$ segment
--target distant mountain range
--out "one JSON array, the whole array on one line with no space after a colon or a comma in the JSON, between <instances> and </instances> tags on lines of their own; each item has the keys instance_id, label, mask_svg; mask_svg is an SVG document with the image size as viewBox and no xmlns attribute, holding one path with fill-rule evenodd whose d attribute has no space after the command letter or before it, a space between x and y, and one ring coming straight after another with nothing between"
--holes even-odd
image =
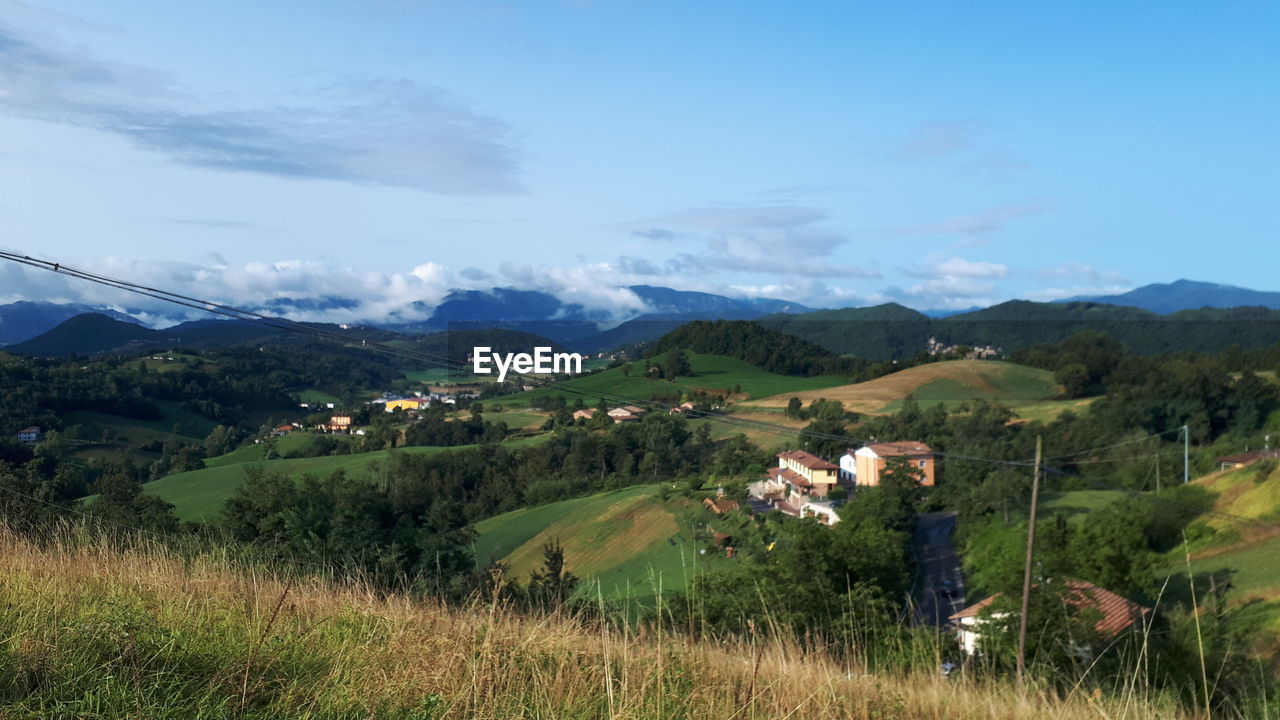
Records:
<instances>
[{"instance_id":1,"label":"distant mountain range","mask_svg":"<svg viewBox=\"0 0 1280 720\"><path fill-rule=\"evenodd\" d=\"M0 347L22 342L35 337L80 314L94 312L128 323L142 324L129 315L112 310L74 303L62 304L47 302L21 301L0 306Z\"/></svg>"},{"instance_id":2,"label":"distant mountain range","mask_svg":"<svg viewBox=\"0 0 1280 720\"><path fill-rule=\"evenodd\" d=\"M1271 309L1280 309L1280 292L1259 291L1230 285L1180 279L1171 283L1147 285L1122 294L1106 296L1078 296L1061 302L1082 301L1136 307L1162 314L1205 308L1263 307Z\"/></svg>"},{"instance_id":3,"label":"distant mountain range","mask_svg":"<svg viewBox=\"0 0 1280 720\"><path fill-rule=\"evenodd\" d=\"M692 320L754 320L763 326L801 336L836 352L875 358L907 357L923 349L930 336L945 343L994 345L1007 350L1054 339L1082 329L1098 329L1128 337L1150 353L1184 346L1176 331L1138 332L1132 323L1168 320L1214 322L1220 329L1196 335L1214 347L1233 340L1253 345L1271 336L1260 329L1275 319L1272 313L1227 308L1280 308L1280 292L1264 292L1226 285L1180 280L1173 283L1149 285L1120 295L1082 298L1052 303L1012 301L988 308L950 313L913 310L896 304L822 311L780 299L745 299L645 285L627 287L644 305L643 311L621 319L609 311L566 302L548 292L510 288L453 291L434 309L415 305L404 310L420 317L431 310L426 321L402 321L393 316L378 324L347 330L352 336L389 338L461 330L505 329L547 338L575 350L593 352L648 343ZM219 320L184 322L164 330L149 329L128 313L74 304L21 302L0 306L0 345L12 352L52 356L80 353L88 354L142 347L182 346L196 349L285 339L282 332L250 322ZM342 297L322 296L313 298L279 298L253 310L284 315L291 311L351 310L359 303ZM1250 323L1223 335L1224 319Z\"/></svg>"}]
</instances>

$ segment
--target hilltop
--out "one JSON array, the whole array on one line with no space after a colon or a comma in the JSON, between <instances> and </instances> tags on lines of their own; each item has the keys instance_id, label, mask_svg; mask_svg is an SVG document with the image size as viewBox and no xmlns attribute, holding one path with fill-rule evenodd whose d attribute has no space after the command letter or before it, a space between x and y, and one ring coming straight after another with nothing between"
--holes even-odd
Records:
<instances>
[{"instance_id":1,"label":"hilltop","mask_svg":"<svg viewBox=\"0 0 1280 720\"><path fill-rule=\"evenodd\" d=\"M1014 407L1044 403L1058 396L1060 389L1049 372L1007 362L980 360L954 360L920 365L865 382L776 395L752 401L747 405L768 408L784 408L792 397L798 397L806 404L821 398L841 401L847 409L869 414L895 413L907 395L912 395L922 407L942 403L951 409L966 401L981 398L999 402Z\"/></svg>"}]
</instances>

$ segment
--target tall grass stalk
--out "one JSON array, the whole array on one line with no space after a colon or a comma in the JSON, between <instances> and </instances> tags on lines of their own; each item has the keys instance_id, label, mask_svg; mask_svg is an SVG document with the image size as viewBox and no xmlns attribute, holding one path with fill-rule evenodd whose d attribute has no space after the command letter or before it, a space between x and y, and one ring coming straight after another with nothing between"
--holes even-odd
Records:
<instances>
[{"instance_id":1,"label":"tall grass stalk","mask_svg":"<svg viewBox=\"0 0 1280 720\"><path fill-rule=\"evenodd\" d=\"M695 638L665 624L604 623L597 614L562 610L525 616L493 594L460 607L378 590L366 582L339 582L321 573L287 572L228 558L228 551L173 550L142 538L103 539L73 530L36 542L0 527L0 718L144 718L148 720L472 718L759 720L838 718L850 720L988 718L1004 720L1122 718L1126 720L1187 719L1175 705L1144 696L1091 698L1032 691L1020 693L1006 680L969 674L945 678L936 671L876 669L816 636L798 638L769 616L757 618L743 636ZM906 637L900 651L935 659L936 645Z\"/></svg>"}]
</instances>

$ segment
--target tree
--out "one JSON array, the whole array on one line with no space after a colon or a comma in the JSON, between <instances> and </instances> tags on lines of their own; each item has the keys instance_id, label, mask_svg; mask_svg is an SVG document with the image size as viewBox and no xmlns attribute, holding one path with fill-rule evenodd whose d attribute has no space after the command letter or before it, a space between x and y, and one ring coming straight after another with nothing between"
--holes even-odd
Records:
<instances>
[{"instance_id":1,"label":"tree","mask_svg":"<svg viewBox=\"0 0 1280 720\"><path fill-rule=\"evenodd\" d=\"M664 372L666 379L673 380L680 376L691 376L693 373L690 364L683 351L678 349L673 349L667 355L664 364Z\"/></svg>"},{"instance_id":2,"label":"tree","mask_svg":"<svg viewBox=\"0 0 1280 720\"><path fill-rule=\"evenodd\" d=\"M803 403L799 397L793 397L788 402L786 407L785 414L787 417L798 418L802 417Z\"/></svg>"},{"instance_id":3,"label":"tree","mask_svg":"<svg viewBox=\"0 0 1280 720\"><path fill-rule=\"evenodd\" d=\"M527 591L531 602L545 609L554 609L564 604L571 596L578 584L578 578L565 569L565 561L563 549L558 539L554 539L543 545L544 562L542 568L531 573Z\"/></svg>"},{"instance_id":4,"label":"tree","mask_svg":"<svg viewBox=\"0 0 1280 720\"><path fill-rule=\"evenodd\" d=\"M1082 363L1071 363L1060 368L1054 373L1055 381L1063 387L1062 397L1067 400L1082 397L1089 388L1090 380L1087 368Z\"/></svg>"}]
</instances>

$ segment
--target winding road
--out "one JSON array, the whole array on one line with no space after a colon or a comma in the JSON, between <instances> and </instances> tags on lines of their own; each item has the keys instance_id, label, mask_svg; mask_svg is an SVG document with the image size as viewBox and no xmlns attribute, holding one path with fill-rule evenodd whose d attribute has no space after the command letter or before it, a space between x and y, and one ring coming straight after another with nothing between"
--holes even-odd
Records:
<instances>
[{"instance_id":1,"label":"winding road","mask_svg":"<svg viewBox=\"0 0 1280 720\"><path fill-rule=\"evenodd\" d=\"M918 565L917 577L913 592L916 609L916 624L934 626L940 628L947 626L949 616L964 607L964 584L959 559L952 545L951 536L956 524L956 513L930 513L919 516L913 538Z\"/></svg>"}]
</instances>

